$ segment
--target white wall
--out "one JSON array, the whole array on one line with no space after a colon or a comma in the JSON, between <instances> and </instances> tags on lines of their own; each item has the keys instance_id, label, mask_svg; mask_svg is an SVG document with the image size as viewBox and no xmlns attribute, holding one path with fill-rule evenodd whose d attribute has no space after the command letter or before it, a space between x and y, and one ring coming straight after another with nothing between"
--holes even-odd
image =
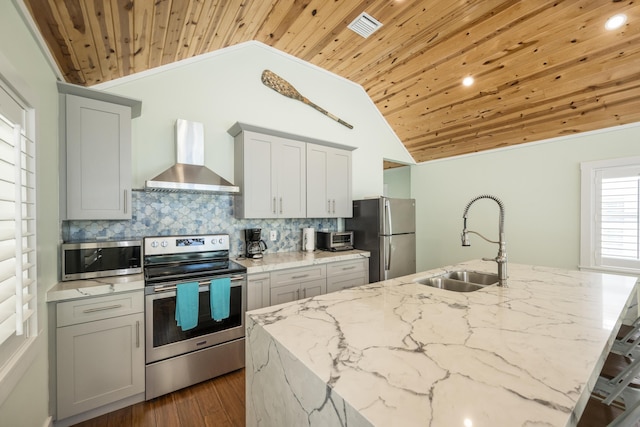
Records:
<instances>
[{"instance_id":1,"label":"white wall","mask_svg":"<svg viewBox=\"0 0 640 427\"><path fill-rule=\"evenodd\" d=\"M357 147L353 154L353 193L356 198L382 194L383 181L382 158L388 156L402 157L401 162L412 162L411 158L365 92L360 86L257 42L250 42L134 76L94 86L99 89L142 100L142 116L133 121L133 188L142 188L145 181L163 171L175 161L174 123L177 117L203 122L205 127L205 164L227 179L233 182L233 139L226 131L237 121L290 133ZM269 69L291 83L304 96L355 127L349 129L301 102L283 96L261 83L261 75L264 69ZM396 151L388 147L401 146Z\"/></svg>"},{"instance_id":2,"label":"white wall","mask_svg":"<svg viewBox=\"0 0 640 427\"><path fill-rule=\"evenodd\" d=\"M509 262L572 268L577 268L579 262L580 226L580 162L640 155L640 123L630 125L612 128L479 154L420 164L411 168L412 194L417 200L417 269L420 271L469 259L497 256L497 245L485 242L477 236L471 235L471 247L461 247L459 236L463 228L462 214L467 203L476 196L487 193L499 197L505 205L505 230ZM468 228L479 232L492 240L497 240L499 211L497 204L490 200L482 199L469 209Z\"/></svg>"},{"instance_id":3,"label":"white wall","mask_svg":"<svg viewBox=\"0 0 640 427\"><path fill-rule=\"evenodd\" d=\"M400 167L384 170L383 176L384 188L384 195L388 197L399 198L411 198L411 166L403 166L405 167Z\"/></svg>"},{"instance_id":4,"label":"white wall","mask_svg":"<svg viewBox=\"0 0 640 427\"><path fill-rule=\"evenodd\" d=\"M18 376L19 369L15 369L4 379L8 382L0 384L4 391L9 388L9 396L0 405L0 426L44 426L49 415L48 404L48 373L46 291L57 282L57 270L59 230L58 205L58 98L54 74L24 23L13 2L0 1L0 73L18 87L19 91L27 95L27 100L37 113L36 145L37 153L37 190L38 278L39 336L35 344L24 356L24 360L29 360L29 364L19 363L17 368L24 368L26 372Z\"/></svg>"}]
</instances>

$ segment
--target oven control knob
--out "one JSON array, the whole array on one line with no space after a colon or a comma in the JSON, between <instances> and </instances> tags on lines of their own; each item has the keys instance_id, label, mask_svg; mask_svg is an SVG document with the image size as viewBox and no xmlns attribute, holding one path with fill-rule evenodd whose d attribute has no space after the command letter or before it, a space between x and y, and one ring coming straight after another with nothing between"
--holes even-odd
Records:
<instances>
[{"instance_id":1,"label":"oven control knob","mask_svg":"<svg viewBox=\"0 0 640 427\"><path fill-rule=\"evenodd\" d=\"M151 247L154 248L158 247L158 242L156 241L152 241L151 243Z\"/></svg>"},{"instance_id":2,"label":"oven control knob","mask_svg":"<svg viewBox=\"0 0 640 427\"><path fill-rule=\"evenodd\" d=\"M168 241L164 240L165 241L162 241L161 245L163 248L168 246Z\"/></svg>"}]
</instances>

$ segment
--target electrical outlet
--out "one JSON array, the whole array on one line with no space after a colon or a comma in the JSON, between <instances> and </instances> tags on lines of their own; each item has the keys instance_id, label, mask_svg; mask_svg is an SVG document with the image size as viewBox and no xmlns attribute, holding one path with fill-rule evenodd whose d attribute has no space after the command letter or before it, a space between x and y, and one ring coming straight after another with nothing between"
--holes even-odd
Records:
<instances>
[{"instance_id":1,"label":"electrical outlet","mask_svg":"<svg viewBox=\"0 0 640 427\"><path fill-rule=\"evenodd\" d=\"M270 232L270 241L275 241L277 238L277 231L273 230L271 231Z\"/></svg>"}]
</instances>

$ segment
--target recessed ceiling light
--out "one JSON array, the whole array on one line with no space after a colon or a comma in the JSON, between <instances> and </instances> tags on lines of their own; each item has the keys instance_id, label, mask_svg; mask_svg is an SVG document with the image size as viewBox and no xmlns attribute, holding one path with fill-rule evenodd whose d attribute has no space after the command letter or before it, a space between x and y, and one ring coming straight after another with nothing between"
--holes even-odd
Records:
<instances>
[{"instance_id":1,"label":"recessed ceiling light","mask_svg":"<svg viewBox=\"0 0 640 427\"><path fill-rule=\"evenodd\" d=\"M384 25L378 21L367 13L363 12L351 22L348 26L348 28L365 38L369 37L372 33L378 30L378 29Z\"/></svg>"},{"instance_id":2,"label":"recessed ceiling light","mask_svg":"<svg viewBox=\"0 0 640 427\"><path fill-rule=\"evenodd\" d=\"M624 14L617 14L608 19L605 24L605 28L608 30L613 30L617 29L621 27L625 24L627 20L627 16Z\"/></svg>"},{"instance_id":3,"label":"recessed ceiling light","mask_svg":"<svg viewBox=\"0 0 640 427\"><path fill-rule=\"evenodd\" d=\"M462 81L462 84L465 86L469 86L473 85L474 81L474 78L470 76L466 76Z\"/></svg>"}]
</instances>

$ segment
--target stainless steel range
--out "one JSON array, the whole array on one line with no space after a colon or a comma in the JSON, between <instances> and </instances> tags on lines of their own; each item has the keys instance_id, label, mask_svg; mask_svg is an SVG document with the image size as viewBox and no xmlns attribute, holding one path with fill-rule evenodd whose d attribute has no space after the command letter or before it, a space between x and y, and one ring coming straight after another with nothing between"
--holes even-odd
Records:
<instances>
[{"instance_id":1,"label":"stainless steel range","mask_svg":"<svg viewBox=\"0 0 640 427\"><path fill-rule=\"evenodd\" d=\"M244 316L246 308L246 268L229 259L229 234L144 237L145 316L146 322L146 395L147 400L244 367ZM190 282L198 282L198 313L196 326L185 330L176 323L177 287ZM230 280L229 316L221 320L214 320L212 315L210 293L211 286L228 276Z\"/></svg>"}]
</instances>

